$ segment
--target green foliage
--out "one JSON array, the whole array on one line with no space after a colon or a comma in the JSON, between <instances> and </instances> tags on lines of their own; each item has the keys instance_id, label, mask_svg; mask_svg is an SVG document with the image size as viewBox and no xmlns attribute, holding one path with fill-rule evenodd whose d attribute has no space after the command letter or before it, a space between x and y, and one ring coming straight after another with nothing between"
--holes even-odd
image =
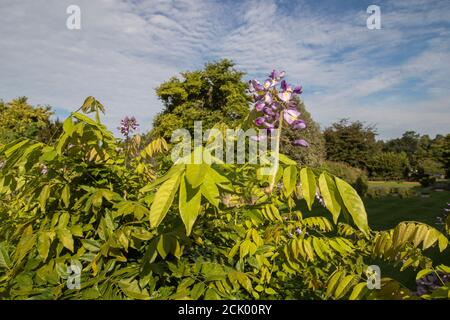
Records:
<instances>
[{"instance_id":1,"label":"green foliage","mask_svg":"<svg viewBox=\"0 0 450 320\"><path fill-rule=\"evenodd\" d=\"M154 120L153 129L150 135L154 137L163 137L169 140L174 129L184 128L193 133L194 121L202 121L203 128L211 128L220 122L232 127L236 127L248 115L250 98L246 93L247 84L242 81L243 73L233 69L234 64L230 61L225 59L215 63L206 64L203 70L181 73L182 78L172 78L159 86L156 90L157 95L163 103L165 108Z\"/></svg>"},{"instance_id":2,"label":"green foliage","mask_svg":"<svg viewBox=\"0 0 450 320\"><path fill-rule=\"evenodd\" d=\"M368 197L375 198L381 198L389 195L393 195L398 196L401 198L409 198L417 195L417 193L414 189L406 187L405 187L387 186L389 185L384 186L380 186L370 187L367 192L366 194Z\"/></svg>"},{"instance_id":3,"label":"green foliage","mask_svg":"<svg viewBox=\"0 0 450 320\"><path fill-rule=\"evenodd\" d=\"M438 161L428 158L427 158L420 160L418 163L418 176L422 177L429 176L436 177L440 177L445 175L445 171L443 165Z\"/></svg>"},{"instance_id":4,"label":"green foliage","mask_svg":"<svg viewBox=\"0 0 450 320\"><path fill-rule=\"evenodd\" d=\"M421 178L420 179L419 181L422 187L429 187L436 183L436 178L431 176L426 175Z\"/></svg>"},{"instance_id":5,"label":"green foliage","mask_svg":"<svg viewBox=\"0 0 450 320\"><path fill-rule=\"evenodd\" d=\"M288 126L283 131L281 141L280 152L286 155L297 162L301 165L313 167L320 167L323 163L325 159L325 141L318 125L312 118L310 114L306 109L302 101L301 102L297 96L296 101L298 106L297 109L301 112L301 116L306 124L306 128L302 130L295 130ZM300 148L291 144L297 139L303 139L309 142L309 148Z\"/></svg>"},{"instance_id":6,"label":"green foliage","mask_svg":"<svg viewBox=\"0 0 450 320\"><path fill-rule=\"evenodd\" d=\"M379 149L379 147L375 140L376 134L375 128L371 126L366 126L360 121L351 122L347 119L343 119L336 123L335 123L324 131L324 135L326 148L326 156L328 160L339 162L344 162L354 167L362 169L367 169L369 161L375 153L376 154Z\"/></svg>"},{"instance_id":7,"label":"green foliage","mask_svg":"<svg viewBox=\"0 0 450 320\"><path fill-rule=\"evenodd\" d=\"M280 167L272 190L268 190L270 179L259 174L260 165L202 164L173 164L167 172L158 176L151 158L167 150L165 140L156 140L145 146L137 135L132 137L124 147L101 123L99 117L95 121L83 113L74 112L64 121L63 132L54 143L48 144L27 139L18 140L1 148L0 155L5 162L0 175L1 218L0 235L0 298L5 299L332 299L392 298L393 294L401 298L412 298L411 294L393 279L383 279L381 291L369 291L363 286L367 278L365 271L374 257L404 268L432 268L432 261L421 253L433 247L446 250L448 243L447 237L432 227L417 222L403 222L392 230L376 231L370 229L364 204L354 188L347 182L331 173L298 164L284 155L280 155ZM81 271L80 288L68 288L67 282L71 277L68 266L78 267ZM82 112L99 114L99 104L93 102L95 108L85 107ZM314 204L321 201L327 210L317 210ZM298 210L306 202L307 210ZM120 146L127 148L128 152L122 152Z\"/></svg>"},{"instance_id":8,"label":"green foliage","mask_svg":"<svg viewBox=\"0 0 450 320\"><path fill-rule=\"evenodd\" d=\"M322 169L326 170L334 175L343 179L351 184L356 190L360 196L365 196L368 189L368 180L367 176L363 170L356 168L352 167L346 163L340 162L327 161L322 165Z\"/></svg>"},{"instance_id":9,"label":"green foliage","mask_svg":"<svg viewBox=\"0 0 450 320\"><path fill-rule=\"evenodd\" d=\"M433 175L442 175L444 170L448 176L450 165L450 134L445 135L437 135L433 140L427 135L420 136L417 132L412 131L408 131L403 134L401 138L393 139L386 142L383 146L383 150L388 151L397 152L395 153L405 152L412 168L418 178Z\"/></svg>"},{"instance_id":10,"label":"green foliage","mask_svg":"<svg viewBox=\"0 0 450 320\"><path fill-rule=\"evenodd\" d=\"M34 107L29 105L26 97L20 97L18 98L6 103L0 100L0 145L9 143L19 138L27 138L47 142L51 140L61 132L61 124L57 121L52 121L51 119L52 113L49 107Z\"/></svg>"},{"instance_id":11,"label":"green foliage","mask_svg":"<svg viewBox=\"0 0 450 320\"><path fill-rule=\"evenodd\" d=\"M371 158L368 163L368 169L371 177L378 178L383 178L388 179L397 180L408 177L408 175L410 168L408 159L407 154L403 152L399 153L389 152L380 152Z\"/></svg>"}]
</instances>

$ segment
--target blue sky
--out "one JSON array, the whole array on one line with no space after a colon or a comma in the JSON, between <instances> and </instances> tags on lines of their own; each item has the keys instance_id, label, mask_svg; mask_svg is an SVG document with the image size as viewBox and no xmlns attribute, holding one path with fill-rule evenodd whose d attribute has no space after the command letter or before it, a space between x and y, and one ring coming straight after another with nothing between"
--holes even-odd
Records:
<instances>
[{"instance_id":1,"label":"blue sky","mask_svg":"<svg viewBox=\"0 0 450 320\"><path fill-rule=\"evenodd\" d=\"M33 104L51 105L61 118L78 108L86 96L95 95L107 108L105 123L114 130L124 115L134 115L139 119L143 132L151 127L151 119L163 108L153 92L159 83L182 71L199 68L206 62L229 57L251 78L262 78L274 68L286 70L289 82L302 84L304 88L303 100L315 119L324 127L341 118L349 118L377 125L380 139L392 138L409 129L433 135L450 132L450 0L364 1L357 0L321 1L253 0L249 1L179 0L120 1L116 0L0 0L0 98L7 101L18 96L27 95ZM81 9L81 30L71 31L66 28L66 7L76 3ZM381 30L370 30L366 27L367 7L372 4L381 6Z\"/></svg>"}]
</instances>

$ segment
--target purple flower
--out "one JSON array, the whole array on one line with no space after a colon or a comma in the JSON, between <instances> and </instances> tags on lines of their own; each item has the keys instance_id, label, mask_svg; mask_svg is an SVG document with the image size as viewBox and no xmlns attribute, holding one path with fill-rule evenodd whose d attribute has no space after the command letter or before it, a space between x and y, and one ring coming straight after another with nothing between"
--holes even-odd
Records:
<instances>
[{"instance_id":1,"label":"purple flower","mask_svg":"<svg viewBox=\"0 0 450 320\"><path fill-rule=\"evenodd\" d=\"M250 81L251 85L252 90L253 89L252 91L263 91L264 89L264 87L259 83L260 82L256 80L252 80Z\"/></svg>"},{"instance_id":2,"label":"purple flower","mask_svg":"<svg viewBox=\"0 0 450 320\"><path fill-rule=\"evenodd\" d=\"M255 109L258 111L262 111L264 109L265 105L265 103L259 102L257 104L256 102Z\"/></svg>"},{"instance_id":3,"label":"purple flower","mask_svg":"<svg viewBox=\"0 0 450 320\"><path fill-rule=\"evenodd\" d=\"M300 129L304 129L306 128L306 124L304 120L298 119L300 120L297 120L293 122L291 127L296 130Z\"/></svg>"},{"instance_id":4,"label":"purple flower","mask_svg":"<svg viewBox=\"0 0 450 320\"><path fill-rule=\"evenodd\" d=\"M293 91L293 92L297 94L301 94L303 92L302 90L302 86L296 86Z\"/></svg>"},{"instance_id":5,"label":"purple flower","mask_svg":"<svg viewBox=\"0 0 450 320\"><path fill-rule=\"evenodd\" d=\"M260 117L256 119L255 120L255 125L259 127L260 126L264 124L265 123L265 119L264 117Z\"/></svg>"},{"instance_id":6,"label":"purple flower","mask_svg":"<svg viewBox=\"0 0 450 320\"><path fill-rule=\"evenodd\" d=\"M302 234L302 230L298 227L295 229L295 233L298 235Z\"/></svg>"},{"instance_id":7,"label":"purple flower","mask_svg":"<svg viewBox=\"0 0 450 320\"><path fill-rule=\"evenodd\" d=\"M278 81L285 76L285 72L284 71L280 72L279 72L275 70L273 70L269 76L272 79Z\"/></svg>"},{"instance_id":8,"label":"purple flower","mask_svg":"<svg viewBox=\"0 0 450 320\"><path fill-rule=\"evenodd\" d=\"M127 116L123 119L122 119L120 124L122 124L118 128L123 135L127 137L128 137L130 133L134 132L139 126L134 116L130 118Z\"/></svg>"},{"instance_id":9,"label":"purple flower","mask_svg":"<svg viewBox=\"0 0 450 320\"><path fill-rule=\"evenodd\" d=\"M264 98L265 103L269 105L272 104L273 100L272 95L271 93L267 93Z\"/></svg>"},{"instance_id":10,"label":"purple flower","mask_svg":"<svg viewBox=\"0 0 450 320\"><path fill-rule=\"evenodd\" d=\"M309 147L309 143L306 141L302 139L298 139L296 140L292 143L296 146Z\"/></svg>"},{"instance_id":11,"label":"purple flower","mask_svg":"<svg viewBox=\"0 0 450 320\"><path fill-rule=\"evenodd\" d=\"M280 99L284 102L289 102L292 97L292 93L288 91L285 91L278 94L278 95Z\"/></svg>"},{"instance_id":12,"label":"purple flower","mask_svg":"<svg viewBox=\"0 0 450 320\"><path fill-rule=\"evenodd\" d=\"M300 116L300 112L294 109L286 109L284 113L284 118L286 122L290 125L292 125L296 120L297 122L298 117Z\"/></svg>"},{"instance_id":13,"label":"purple flower","mask_svg":"<svg viewBox=\"0 0 450 320\"><path fill-rule=\"evenodd\" d=\"M256 80L250 80L250 90L253 94L255 105L255 111L264 113L255 120L255 124L259 127L264 126L270 129L276 129L284 121L295 130L306 128L306 122L299 118L300 114L298 110L297 101L294 99L295 95L302 93L302 86L292 86L282 79L285 75L285 72L280 72L273 70L265 81L263 85ZM294 144L307 147L309 145L306 141L301 139L293 142ZM282 110L284 115L283 119L280 119L280 113ZM279 88L277 87L279 83Z\"/></svg>"},{"instance_id":14,"label":"purple flower","mask_svg":"<svg viewBox=\"0 0 450 320\"><path fill-rule=\"evenodd\" d=\"M275 113L271 108L267 107L266 106L263 110L264 114L271 116L274 116L275 114Z\"/></svg>"}]
</instances>

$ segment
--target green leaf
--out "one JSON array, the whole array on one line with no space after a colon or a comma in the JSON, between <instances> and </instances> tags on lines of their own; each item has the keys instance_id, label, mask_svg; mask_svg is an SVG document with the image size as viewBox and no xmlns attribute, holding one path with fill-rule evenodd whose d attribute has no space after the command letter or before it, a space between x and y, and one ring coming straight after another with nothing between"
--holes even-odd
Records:
<instances>
[{"instance_id":1,"label":"green leaf","mask_svg":"<svg viewBox=\"0 0 450 320\"><path fill-rule=\"evenodd\" d=\"M205 300L220 300L220 297L215 289L209 288L206 292L206 293L204 297Z\"/></svg>"},{"instance_id":2,"label":"green leaf","mask_svg":"<svg viewBox=\"0 0 450 320\"><path fill-rule=\"evenodd\" d=\"M93 252L97 252L101 250L100 249L101 246L99 242L95 240L91 239L81 239L82 246L89 251Z\"/></svg>"},{"instance_id":3,"label":"green leaf","mask_svg":"<svg viewBox=\"0 0 450 320\"><path fill-rule=\"evenodd\" d=\"M338 190L336 186L335 182L331 176L325 173L322 173L319 178L319 187L320 191L325 203L326 208L332 213L334 223L337 223L341 209L341 201Z\"/></svg>"},{"instance_id":4,"label":"green leaf","mask_svg":"<svg viewBox=\"0 0 450 320\"><path fill-rule=\"evenodd\" d=\"M28 225L23 231L19 242L14 253L14 262L16 265L19 264L32 248L34 247L36 239L35 235L33 234L33 230L31 225Z\"/></svg>"},{"instance_id":5,"label":"green leaf","mask_svg":"<svg viewBox=\"0 0 450 320\"><path fill-rule=\"evenodd\" d=\"M125 295L131 299L146 300L150 299L149 292L145 289L140 289L137 279L132 282L126 281L128 280L124 280L119 282L119 286Z\"/></svg>"},{"instance_id":6,"label":"green leaf","mask_svg":"<svg viewBox=\"0 0 450 320\"><path fill-rule=\"evenodd\" d=\"M344 272L340 271L336 271L331 277L327 285L326 296L329 297L332 295L335 290L336 286L338 285L338 281L345 275Z\"/></svg>"},{"instance_id":7,"label":"green leaf","mask_svg":"<svg viewBox=\"0 0 450 320\"><path fill-rule=\"evenodd\" d=\"M356 275L348 275L341 280L336 289L334 295L336 299L340 299L341 298L349 291L353 284L355 280L356 280L360 277Z\"/></svg>"},{"instance_id":8,"label":"green leaf","mask_svg":"<svg viewBox=\"0 0 450 320\"><path fill-rule=\"evenodd\" d=\"M202 296L206 289L206 287L203 283L199 282L200 283L195 284L192 289L190 295L194 300L197 300Z\"/></svg>"},{"instance_id":9,"label":"green leaf","mask_svg":"<svg viewBox=\"0 0 450 320\"><path fill-rule=\"evenodd\" d=\"M424 269L422 270L417 273L416 280L417 280L435 271L432 269Z\"/></svg>"},{"instance_id":10,"label":"green leaf","mask_svg":"<svg viewBox=\"0 0 450 320\"><path fill-rule=\"evenodd\" d=\"M29 141L30 140L26 139L19 142L18 142L11 147L5 151L4 152L4 153L7 158L11 157L11 156L15 151L19 149L23 146L29 142Z\"/></svg>"},{"instance_id":11,"label":"green leaf","mask_svg":"<svg viewBox=\"0 0 450 320\"><path fill-rule=\"evenodd\" d=\"M344 204L351 216L356 226L368 236L369 228L368 224L367 215L364 205L361 199L353 187L343 180L337 177L335 177L336 184Z\"/></svg>"},{"instance_id":12,"label":"green leaf","mask_svg":"<svg viewBox=\"0 0 450 320\"><path fill-rule=\"evenodd\" d=\"M187 164L186 167L186 177L187 181L191 186L194 189L201 185L204 179L206 173L209 167L209 166L203 163L201 164Z\"/></svg>"},{"instance_id":13,"label":"green leaf","mask_svg":"<svg viewBox=\"0 0 450 320\"><path fill-rule=\"evenodd\" d=\"M47 183L42 189L40 193L39 200L39 204L42 211L45 212L46 210L46 204L48 199L50 195L50 187Z\"/></svg>"},{"instance_id":14,"label":"green leaf","mask_svg":"<svg viewBox=\"0 0 450 320\"><path fill-rule=\"evenodd\" d=\"M358 283L353 289L351 294L349 298L349 300L357 300L362 298L367 291L368 290L366 282L360 282L362 283Z\"/></svg>"},{"instance_id":15,"label":"green leaf","mask_svg":"<svg viewBox=\"0 0 450 320\"><path fill-rule=\"evenodd\" d=\"M186 233L188 237L191 232L193 226L198 216L200 211L201 199L201 195L200 188L193 189L189 183L187 183L187 176L181 179L180 191L179 196L179 209L182 220L186 228Z\"/></svg>"},{"instance_id":16,"label":"green leaf","mask_svg":"<svg viewBox=\"0 0 450 320\"><path fill-rule=\"evenodd\" d=\"M200 186L200 190L202 194L208 201L209 202L216 207L218 207L220 202L220 195L219 190L215 182L212 177L208 174L206 174L203 181L202 185Z\"/></svg>"},{"instance_id":17,"label":"green leaf","mask_svg":"<svg viewBox=\"0 0 450 320\"><path fill-rule=\"evenodd\" d=\"M286 165L290 165L297 166L297 162L291 159L285 155L280 153L279 152L278 157L279 161L284 164Z\"/></svg>"},{"instance_id":18,"label":"green leaf","mask_svg":"<svg viewBox=\"0 0 450 320\"><path fill-rule=\"evenodd\" d=\"M0 243L0 267L3 268L10 269L11 267L11 261L8 253L8 249L5 243Z\"/></svg>"},{"instance_id":19,"label":"green leaf","mask_svg":"<svg viewBox=\"0 0 450 320\"><path fill-rule=\"evenodd\" d=\"M65 248L66 248L72 252L74 252L74 243L73 238L71 233L68 229L64 228L63 229L59 229L57 232L58 237Z\"/></svg>"},{"instance_id":20,"label":"green leaf","mask_svg":"<svg viewBox=\"0 0 450 320\"><path fill-rule=\"evenodd\" d=\"M73 117L68 117L63 123L63 129L66 134L70 136L73 133L74 129L74 124L72 118Z\"/></svg>"},{"instance_id":21,"label":"green leaf","mask_svg":"<svg viewBox=\"0 0 450 320\"><path fill-rule=\"evenodd\" d=\"M274 289L270 288L266 288L265 291L266 294L271 295L275 295L276 293L276 291Z\"/></svg>"},{"instance_id":22,"label":"green leaf","mask_svg":"<svg viewBox=\"0 0 450 320\"><path fill-rule=\"evenodd\" d=\"M140 193L145 193L151 191L157 186L175 176L180 176L185 170L186 165L173 165L165 175L157 179L139 190Z\"/></svg>"},{"instance_id":23,"label":"green leaf","mask_svg":"<svg viewBox=\"0 0 450 320\"><path fill-rule=\"evenodd\" d=\"M243 259L246 255L250 253L251 246L252 242L248 240L246 240L242 242L240 246L240 258Z\"/></svg>"},{"instance_id":24,"label":"green leaf","mask_svg":"<svg viewBox=\"0 0 450 320\"><path fill-rule=\"evenodd\" d=\"M61 199L62 199L64 203L66 208L68 208L70 203L70 188L68 184L66 184L63 189L61 195Z\"/></svg>"},{"instance_id":25,"label":"green leaf","mask_svg":"<svg viewBox=\"0 0 450 320\"><path fill-rule=\"evenodd\" d=\"M315 199L316 193L316 179L313 171L309 168L302 168L300 172L300 177L302 188L303 197L304 197L307 203L309 210L311 210Z\"/></svg>"},{"instance_id":26,"label":"green leaf","mask_svg":"<svg viewBox=\"0 0 450 320\"><path fill-rule=\"evenodd\" d=\"M438 237L439 250L442 252L443 251L447 248L448 244L448 239L445 235L441 234Z\"/></svg>"},{"instance_id":27,"label":"green leaf","mask_svg":"<svg viewBox=\"0 0 450 320\"><path fill-rule=\"evenodd\" d=\"M283 183L286 193L288 197L293 191L296 185L297 181L297 167L292 165L285 168L283 174Z\"/></svg>"},{"instance_id":28,"label":"green leaf","mask_svg":"<svg viewBox=\"0 0 450 320\"><path fill-rule=\"evenodd\" d=\"M62 229L66 227L68 224L70 220L70 214L68 212L64 212L59 216L58 228Z\"/></svg>"},{"instance_id":29,"label":"green leaf","mask_svg":"<svg viewBox=\"0 0 450 320\"><path fill-rule=\"evenodd\" d=\"M38 247L37 247L39 255L44 261L46 260L48 255L51 243L51 240L49 234L46 232L41 232L38 238Z\"/></svg>"},{"instance_id":30,"label":"green leaf","mask_svg":"<svg viewBox=\"0 0 450 320\"><path fill-rule=\"evenodd\" d=\"M168 180L163 183L156 193L154 202L152 204L150 211L150 225L154 228L158 227L166 215L173 201L181 180L181 175L177 174L173 174Z\"/></svg>"}]
</instances>

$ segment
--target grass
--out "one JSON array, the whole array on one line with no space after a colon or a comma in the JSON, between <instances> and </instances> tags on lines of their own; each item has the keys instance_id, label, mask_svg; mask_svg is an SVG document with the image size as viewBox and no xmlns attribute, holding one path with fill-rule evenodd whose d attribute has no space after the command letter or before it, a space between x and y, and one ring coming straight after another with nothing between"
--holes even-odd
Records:
<instances>
[{"instance_id":1,"label":"grass","mask_svg":"<svg viewBox=\"0 0 450 320\"><path fill-rule=\"evenodd\" d=\"M417 195L407 198L400 198L399 196L391 195L378 198L371 198L367 197L363 199L364 204L367 212L369 225L372 230L385 230L394 228L397 224L403 221L415 221L425 223L436 228L437 217L443 214L448 202L450 202L450 192L446 191L438 192L431 189L422 189L418 183L412 182L380 181L374 181L370 183L369 187L389 186L396 187L404 187L413 188L417 191ZM401 272L399 267L395 267L380 260L366 261L371 264L379 265L381 270L381 276L393 278L412 290L416 290L415 278L417 273L420 269L416 270L409 268ZM450 265L450 249L448 248L441 254L437 247L425 250L425 255L432 259L435 265L443 264ZM322 212L326 216L331 217L321 206L315 203L313 210L318 210L315 212ZM305 202L299 202L299 209L303 212L308 212Z\"/></svg>"},{"instance_id":2,"label":"grass","mask_svg":"<svg viewBox=\"0 0 450 320\"><path fill-rule=\"evenodd\" d=\"M408 198L403 198L392 196L388 196L380 198L365 198L364 202L368 216L370 227L375 230L381 230L395 227L400 221L410 220L422 222L432 225L436 223L436 217L442 214L443 209L450 200L450 192L445 191L441 192L433 192L429 193L428 197L420 196L421 195Z\"/></svg>"},{"instance_id":3,"label":"grass","mask_svg":"<svg viewBox=\"0 0 450 320\"><path fill-rule=\"evenodd\" d=\"M444 191L442 192L431 192L428 197L417 196L403 199L395 196L387 196L382 198L374 199L368 198L364 199L369 223L372 229L377 230L383 230L393 228L401 221L416 221L425 223L436 228L436 217L442 214L447 202L450 202L450 192ZM378 260L375 264L379 264L382 272L382 277L388 276L393 276L403 284L411 289L415 290L415 276L418 270L414 270L410 268L402 272L397 268ZM433 259L435 265L442 264L450 265L450 251L448 248L441 254L437 248L433 248L426 251L425 254Z\"/></svg>"},{"instance_id":4,"label":"grass","mask_svg":"<svg viewBox=\"0 0 450 320\"><path fill-rule=\"evenodd\" d=\"M368 186L369 184L369 188L374 187L389 187L394 188L392 187L403 188L409 188L420 187L420 183L419 182L401 181L369 181Z\"/></svg>"}]
</instances>

